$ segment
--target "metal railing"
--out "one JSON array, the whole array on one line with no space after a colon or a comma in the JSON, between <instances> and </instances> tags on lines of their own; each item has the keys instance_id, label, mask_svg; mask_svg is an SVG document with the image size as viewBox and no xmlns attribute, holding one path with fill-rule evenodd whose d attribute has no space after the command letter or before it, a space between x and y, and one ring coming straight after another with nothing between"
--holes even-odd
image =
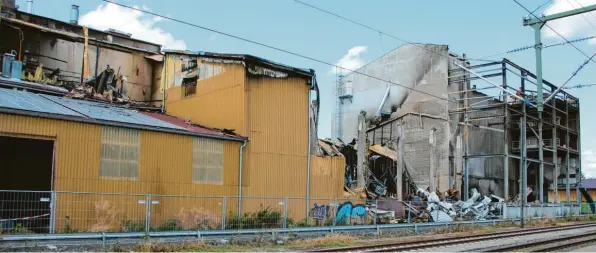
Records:
<instances>
[{"instance_id":1,"label":"metal railing","mask_svg":"<svg viewBox=\"0 0 596 253\"><path fill-rule=\"evenodd\" d=\"M325 227L329 228L378 226L386 224L450 223L463 221L500 220L507 218L519 218L518 206L509 206L496 202L483 206L474 205L448 204L421 202L406 202L394 200L369 200L340 198L336 199L312 199L281 197L243 197L241 202L238 197L222 196L186 196L172 195L97 193L50 191L0 191L0 235L13 234L63 234L86 233L144 233L182 231L228 231L308 228ZM578 204L544 205L538 206L532 205L525 209L526 217L542 216L547 217L559 217L567 215L581 215L590 209ZM307 215L304 210L305 205L312 207ZM241 214L237 213L239 203L242 203Z\"/></svg>"}]
</instances>

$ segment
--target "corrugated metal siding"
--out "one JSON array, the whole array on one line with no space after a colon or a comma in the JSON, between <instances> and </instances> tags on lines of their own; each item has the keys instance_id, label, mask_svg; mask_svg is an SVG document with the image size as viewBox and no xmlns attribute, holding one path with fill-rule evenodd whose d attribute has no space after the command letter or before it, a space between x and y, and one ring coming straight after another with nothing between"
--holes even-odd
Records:
<instances>
[{"instance_id":1,"label":"corrugated metal siding","mask_svg":"<svg viewBox=\"0 0 596 253\"><path fill-rule=\"evenodd\" d=\"M55 190L62 191L108 193L137 194L161 194L203 196L237 196L239 149L241 142L224 141L223 150L224 181L222 185L196 184L192 182L192 137L152 131L140 131L140 147L139 175L136 180L124 180L104 179L100 178L100 162L102 127L98 125L32 117L0 114L0 134L5 135L37 138L46 137L55 140ZM90 228L95 222L95 204L99 201L107 201L118 209L118 222L133 218L144 217L144 206L136 203L145 196L104 195L94 194L89 195L64 193L60 193L57 204L57 227L64 229L67 215L73 228ZM154 222L159 222L200 206L204 208L204 212L221 213L221 198L203 199L199 201L192 201L187 198L156 197L161 203L152 206ZM229 211L235 210L237 201L229 201L228 206ZM114 229L119 229L117 222Z\"/></svg>"},{"instance_id":2,"label":"corrugated metal siding","mask_svg":"<svg viewBox=\"0 0 596 253\"><path fill-rule=\"evenodd\" d=\"M256 196L275 196L304 197L306 190L306 178L308 143L308 99L309 87L304 79L294 78L279 79L271 78L248 78L248 91L249 95L248 108L248 124L250 125L249 142L247 149L247 170L244 178L249 186L246 194Z\"/></svg>"},{"instance_id":3,"label":"corrugated metal siding","mask_svg":"<svg viewBox=\"0 0 596 253\"><path fill-rule=\"evenodd\" d=\"M244 124L244 77L245 71L243 65L235 64L207 63L222 68L222 72L209 78L197 81L196 94L190 97L184 98L182 94L183 89L180 88L178 81L181 69L182 60L177 60L176 57L168 56L166 64L167 78L166 82L168 86L166 93L166 109L169 114L182 118L188 118L192 121L211 127L233 129L240 135L246 136Z\"/></svg>"},{"instance_id":4,"label":"corrugated metal siding","mask_svg":"<svg viewBox=\"0 0 596 253\"><path fill-rule=\"evenodd\" d=\"M343 156L335 156L331 157L329 156L325 157L311 156L311 198L339 198L343 197L343 191L345 171L345 160Z\"/></svg>"}]
</instances>

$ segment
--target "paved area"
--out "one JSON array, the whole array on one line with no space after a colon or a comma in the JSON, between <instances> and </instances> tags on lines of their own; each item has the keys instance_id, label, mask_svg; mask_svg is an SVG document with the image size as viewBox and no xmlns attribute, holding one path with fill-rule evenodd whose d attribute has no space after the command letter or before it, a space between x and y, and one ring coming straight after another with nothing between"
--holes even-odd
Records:
<instances>
[{"instance_id":1,"label":"paved area","mask_svg":"<svg viewBox=\"0 0 596 253\"><path fill-rule=\"evenodd\" d=\"M596 231L596 227L592 227L588 228L584 228L571 230L557 231L553 232L536 234L514 237L485 241L478 243L467 243L451 246L444 247L428 248L418 252L476 252L484 250L488 248L506 245L511 245L520 243L524 243L530 241L539 241L548 240L548 238L552 238L564 236L568 236L575 235L579 233L594 232ZM596 248L590 251L592 252L596 252Z\"/></svg>"}]
</instances>

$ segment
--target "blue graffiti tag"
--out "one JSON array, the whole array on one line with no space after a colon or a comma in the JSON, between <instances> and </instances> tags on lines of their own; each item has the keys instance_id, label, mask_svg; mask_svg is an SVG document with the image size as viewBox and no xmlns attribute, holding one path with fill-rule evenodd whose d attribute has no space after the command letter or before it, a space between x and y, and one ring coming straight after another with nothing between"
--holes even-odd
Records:
<instances>
[{"instance_id":1,"label":"blue graffiti tag","mask_svg":"<svg viewBox=\"0 0 596 253\"><path fill-rule=\"evenodd\" d=\"M361 218L365 216L367 212L366 213L366 208L365 206L360 204L356 205L354 205L349 201L342 204L338 207L338 210L336 216L336 223L343 223L351 217L359 217Z\"/></svg>"},{"instance_id":2,"label":"blue graffiti tag","mask_svg":"<svg viewBox=\"0 0 596 253\"><path fill-rule=\"evenodd\" d=\"M312 214L313 219L318 220L323 220L326 218L327 218L329 212L330 206L326 205L324 205L318 206L316 202L314 205L313 212L313 216Z\"/></svg>"}]
</instances>

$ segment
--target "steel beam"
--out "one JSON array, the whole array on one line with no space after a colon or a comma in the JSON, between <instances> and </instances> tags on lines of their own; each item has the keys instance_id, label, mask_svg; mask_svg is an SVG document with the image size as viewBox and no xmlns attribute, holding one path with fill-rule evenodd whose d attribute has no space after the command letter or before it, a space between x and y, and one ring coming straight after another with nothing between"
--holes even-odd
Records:
<instances>
[{"instance_id":1,"label":"steel beam","mask_svg":"<svg viewBox=\"0 0 596 253\"><path fill-rule=\"evenodd\" d=\"M533 18L528 18L523 20L523 25L526 26L531 26L537 24L545 23L548 21L550 21L567 17L577 15L596 10L596 4L594 5L587 6L580 8L576 9L567 11L538 18L539 17Z\"/></svg>"}]
</instances>

